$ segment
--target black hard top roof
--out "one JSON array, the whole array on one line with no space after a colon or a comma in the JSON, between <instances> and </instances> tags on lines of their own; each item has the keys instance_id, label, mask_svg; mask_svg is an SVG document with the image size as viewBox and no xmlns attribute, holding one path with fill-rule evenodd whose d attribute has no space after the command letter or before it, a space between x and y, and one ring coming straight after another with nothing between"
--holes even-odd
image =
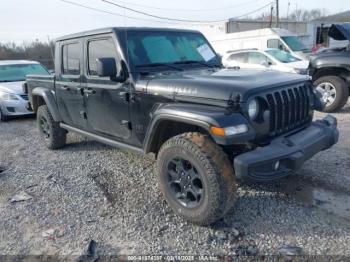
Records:
<instances>
[{"instance_id":1,"label":"black hard top roof","mask_svg":"<svg viewBox=\"0 0 350 262\"><path fill-rule=\"evenodd\" d=\"M163 31L184 32L199 32L195 30L180 29L170 28L160 28L140 27L107 27L109 28L104 28L86 31L81 32L73 34L62 36L56 39L56 41L61 41L71 39L78 38L91 35L94 35L117 32L116 33L120 32L141 31L150 31L155 32L159 31L159 32Z\"/></svg>"}]
</instances>

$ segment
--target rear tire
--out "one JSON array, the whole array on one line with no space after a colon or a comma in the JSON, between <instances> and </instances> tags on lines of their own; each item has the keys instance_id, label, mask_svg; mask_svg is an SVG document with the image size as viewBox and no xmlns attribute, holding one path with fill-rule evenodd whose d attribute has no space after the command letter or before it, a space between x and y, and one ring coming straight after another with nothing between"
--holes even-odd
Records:
<instances>
[{"instance_id":1,"label":"rear tire","mask_svg":"<svg viewBox=\"0 0 350 262\"><path fill-rule=\"evenodd\" d=\"M316 90L320 91L323 96L323 101L327 103L323 111L326 112L334 112L339 110L344 107L347 102L349 95L349 89L347 86L345 81L341 78L337 76L323 76L314 81L314 85Z\"/></svg>"},{"instance_id":2,"label":"rear tire","mask_svg":"<svg viewBox=\"0 0 350 262\"><path fill-rule=\"evenodd\" d=\"M38 108L37 115L37 121L40 134L48 149L58 149L63 147L66 143L66 137L67 131L59 126L59 123L54 121L54 120L47 106L43 105Z\"/></svg>"},{"instance_id":3,"label":"rear tire","mask_svg":"<svg viewBox=\"0 0 350 262\"><path fill-rule=\"evenodd\" d=\"M201 225L209 225L221 218L232 208L235 202L237 189L238 188L232 166L227 156L219 146L207 136L200 133L186 133L174 137L165 142L159 151L157 165L160 187L163 194L170 207L179 215L190 222Z\"/></svg>"}]
</instances>

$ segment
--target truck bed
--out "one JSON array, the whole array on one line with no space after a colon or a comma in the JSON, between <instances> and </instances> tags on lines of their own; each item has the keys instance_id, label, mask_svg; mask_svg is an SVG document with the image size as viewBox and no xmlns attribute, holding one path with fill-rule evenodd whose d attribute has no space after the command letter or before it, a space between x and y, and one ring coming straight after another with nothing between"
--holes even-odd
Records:
<instances>
[{"instance_id":1,"label":"truck bed","mask_svg":"<svg viewBox=\"0 0 350 262\"><path fill-rule=\"evenodd\" d=\"M34 88L41 87L50 90L54 91L55 89L55 76L53 75L44 75L46 76L40 75L27 75L26 80L26 82L24 86L24 92L28 94L30 103L32 104L33 102L32 93Z\"/></svg>"}]
</instances>

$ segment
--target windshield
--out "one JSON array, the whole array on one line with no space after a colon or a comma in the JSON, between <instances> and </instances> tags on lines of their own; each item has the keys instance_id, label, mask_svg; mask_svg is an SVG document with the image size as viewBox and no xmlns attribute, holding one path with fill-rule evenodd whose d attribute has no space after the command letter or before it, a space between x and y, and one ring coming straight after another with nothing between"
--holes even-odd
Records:
<instances>
[{"instance_id":1,"label":"windshield","mask_svg":"<svg viewBox=\"0 0 350 262\"><path fill-rule=\"evenodd\" d=\"M294 56L287 52L281 50L275 49L277 50L267 50L266 52L272 56L280 62L284 63L288 63L300 61L302 60Z\"/></svg>"},{"instance_id":2,"label":"windshield","mask_svg":"<svg viewBox=\"0 0 350 262\"><path fill-rule=\"evenodd\" d=\"M135 67L147 67L167 65L172 64L176 64L177 67L191 64L193 66L220 65L220 60L208 43L206 39L200 33L185 32L163 31L150 32L150 31L133 31L128 32L127 41L128 54L131 64ZM171 69L168 65L167 69Z\"/></svg>"},{"instance_id":3,"label":"windshield","mask_svg":"<svg viewBox=\"0 0 350 262\"><path fill-rule=\"evenodd\" d=\"M26 77L26 75L34 74L39 75L46 75L50 74L48 72L42 65L38 64L17 64L13 65L0 65L0 82L7 82L24 81Z\"/></svg>"},{"instance_id":4,"label":"windshield","mask_svg":"<svg viewBox=\"0 0 350 262\"><path fill-rule=\"evenodd\" d=\"M281 37L285 42L291 49L291 50L296 51L300 51L307 50L303 43L301 43L299 39L295 36L287 36L285 37Z\"/></svg>"}]
</instances>

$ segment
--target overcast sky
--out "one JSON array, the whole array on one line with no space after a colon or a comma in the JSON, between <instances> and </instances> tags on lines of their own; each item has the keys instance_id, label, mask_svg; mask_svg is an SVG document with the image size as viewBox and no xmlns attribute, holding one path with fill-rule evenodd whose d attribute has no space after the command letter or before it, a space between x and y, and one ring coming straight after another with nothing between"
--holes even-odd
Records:
<instances>
[{"instance_id":1,"label":"overcast sky","mask_svg":"<svg viewBox=\"0 0 350 262\"><path fill-rule=\"evenodd\" d=\"M108 14L98 12L71 5L60 0L0 0L0 42L15 42L20 43L24 41L32 41L37 39L46 41L48 36L52 38L69 33L102 27L115 26L168 26L168 24L159 22L159 19L147 17L140 14L136 14L130 11L125 11L115 6L105 3L100 0L67 0L73 2L78 3L95 8L123 15L145 19L148 21L130 19ZM157 0L108 0L110 1L139 10L160 16L172 18L196 20L219 20L239 16L260 8L272 1L270 0L178 0L173 1ZM319 8L327 9L330 14L343 11L350 10L350 0L280 0L280 10L281 16L286 15L288 2L290 2L290 13L297 7L306 9ZM268 11L270 7L267 7L251 15L255 16ZM151 8L145 6L157 7Z\"/></svg>"}]
</instances>

